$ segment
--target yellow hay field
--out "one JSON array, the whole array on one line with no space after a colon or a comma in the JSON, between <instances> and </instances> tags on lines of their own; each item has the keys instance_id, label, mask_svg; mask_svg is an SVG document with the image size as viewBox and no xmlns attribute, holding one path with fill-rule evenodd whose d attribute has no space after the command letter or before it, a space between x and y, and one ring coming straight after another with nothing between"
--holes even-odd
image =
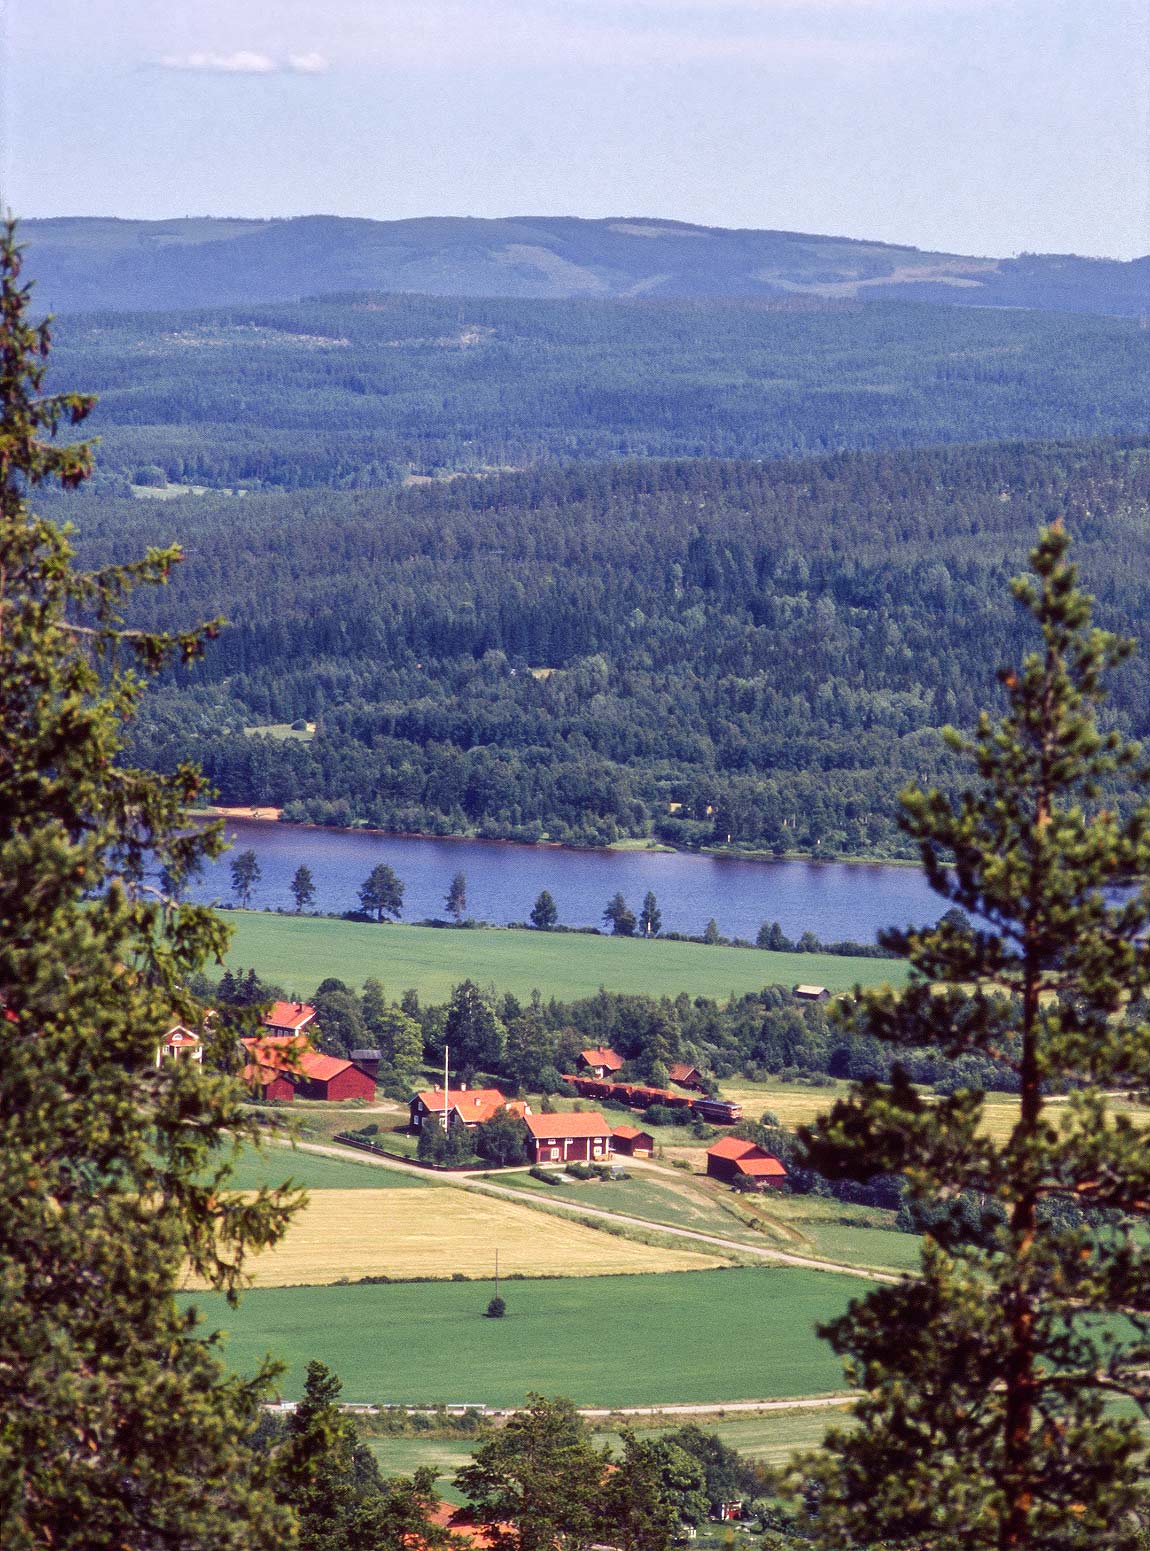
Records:
<instances>
[{"instance_id":1,"label":"yellow hay field","mask_svg":"<svg viewBox=\"0 0 1150 1551\"><path fill-rule=\"evenodd\" d=\"M450 1278L454 1272L480 1277L492 1275L498 1247L500 1275L591 1275L708 1269L725 1263L724 1259L685 1250L657 1248L624 1239L519 1205L448 1187L433 1191L352 1189L315 1191L281 1244L251 1261L256 1286L316 1285L371 1275ZM199 1291L200 1284L190 1279L188 1286Z\"/></svg>"}]
</instances>

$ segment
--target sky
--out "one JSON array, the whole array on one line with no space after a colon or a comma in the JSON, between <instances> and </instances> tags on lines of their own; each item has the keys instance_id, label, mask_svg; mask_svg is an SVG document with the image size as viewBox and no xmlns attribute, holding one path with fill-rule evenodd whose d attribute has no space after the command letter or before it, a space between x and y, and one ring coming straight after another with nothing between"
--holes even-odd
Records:
<instances>
[{"instance_id":1,"label":"sky","mask_svg":"<svg viewBox=\"0 0 1150 1551\"><path fill-rule=\"evenodd\" d=\"M0 198L20 216L277 216L322 213L389 219L426 215L648 215L722 226L762 227L881 239L960 253L1074 252L1124 258L1150 253L1150 0L0 0Z\"/></svg>"}]
</instances>

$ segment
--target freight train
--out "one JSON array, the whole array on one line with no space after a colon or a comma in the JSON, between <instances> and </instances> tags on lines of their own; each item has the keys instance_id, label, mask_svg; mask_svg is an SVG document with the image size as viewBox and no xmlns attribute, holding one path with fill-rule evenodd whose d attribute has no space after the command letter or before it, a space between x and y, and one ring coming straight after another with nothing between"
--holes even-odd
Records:
<instances>
[{"instance_id":1,"label":"freight train","mask_svg":"<svg viewBox=\"0 0 1150 1551\"><path fill-rule=\"evenodd\" d=\"M603 1079L566 1075L563 1080L576 1090L580 1096L621 1102L637 1109L646 1109L654 1104L673 1109L685 1109L709 1124L736 1125L743 1117L743 1107L737 1103L711 1098L694 1098L649 1086L614 1082Z\"/></svg>"}]
</instances>

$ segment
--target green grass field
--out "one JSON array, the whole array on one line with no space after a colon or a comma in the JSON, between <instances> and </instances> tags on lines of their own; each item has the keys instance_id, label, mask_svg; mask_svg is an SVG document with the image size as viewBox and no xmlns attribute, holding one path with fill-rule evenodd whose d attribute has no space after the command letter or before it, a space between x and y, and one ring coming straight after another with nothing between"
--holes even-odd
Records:
<instances>
[{"instance_id":1,"label":"green grass field","mask_svg":"<svg viewBox=\"0 0 1150 1551\"><path fill-rule=\"evenodd\" d=\"M253 1148L245 1149L237 1161L229 1189L250 1190L283 1184L290 1176L293 1183L313 1191L326 1190L409 1188L428 1188L429 1182L422 1177L376 1167L351 1155L345 1161L272 1144L262 1153Z\"/></svg>"},{"instance_id":2,"label":"green grass field","mask_svg":"<svg viewBox=\"0 0 1150 1551\"><path fill-rule=\"evenodd\" d=\"M227 962L234 968L251 967L290 993L308 994L329 975L357 987L370 975L380 978L391 996L413 987L425 999L442 1002L465 977L526 998L534 988L564 1001L593 995L601 987L620 992L675 996L680 992L717 998L761 989L765 984L819 983L833 990L849 990L854 984L905 983L906 967L901 961L816 955L795 955L694 944L504 930L459 931L392 924L387 926L235 910L227 917L236 929Z\"/></svg>"},{"instance_id":3,"label":"green grass field","mask_svg":"<svg viewBox=\"0 0 1150 1551\"><path fill-rule=\"evenodd\" d=\"M518 1405L530 1390L569 1396L581 1405L621 1406L785 1397L841 1390L844 1384L840 1363L815 1334L816 1323L835 1317L868 1283L787 1267L503 1283L509 1316L496 1322L482 1316L493 1289L490 1281L265 1289L249 1292L238 1309L230 1311L219 1295L194 1296L208 1324L229 1332L224 1354L237 1371L249 1374L267 1351L287 1362L282 1388L287 1399L300 1396L307 1361L318 1358L341 1376L348 1402Z\"/></svg>"}]
</instances>

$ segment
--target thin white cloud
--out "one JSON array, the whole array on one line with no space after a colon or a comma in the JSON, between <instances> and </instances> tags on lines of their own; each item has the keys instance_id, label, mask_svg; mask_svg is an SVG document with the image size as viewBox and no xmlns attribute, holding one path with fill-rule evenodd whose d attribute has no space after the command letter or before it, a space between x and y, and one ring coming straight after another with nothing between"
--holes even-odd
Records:
<instances>
[{"instance_id":1,"label":"thin white cloud","mask_svg":"<svg viewBox=\"0 0 1150 1551\"><path fill-rule=\"evenodd\" d=\"M228 53L197 51L180 54L164 54L153 62L160 68L173 71L245 75L302 74L312 75L325 73L328 68L328 61L325 56L315 52L288 55L284 58L277 58L265 53L247 50L239 50Z\"/></svg>"}]
</instances>

